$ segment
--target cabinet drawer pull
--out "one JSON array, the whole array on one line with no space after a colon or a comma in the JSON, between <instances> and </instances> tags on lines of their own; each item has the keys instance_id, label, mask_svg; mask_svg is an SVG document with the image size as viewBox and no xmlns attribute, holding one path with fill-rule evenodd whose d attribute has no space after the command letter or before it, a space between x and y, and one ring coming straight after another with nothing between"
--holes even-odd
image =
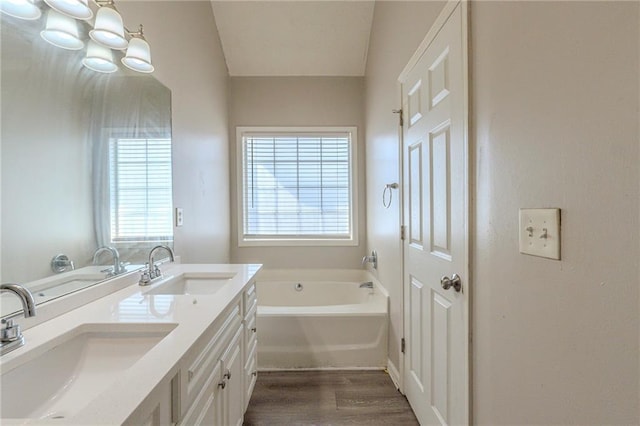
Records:
<instances>
[{"instance_id":1,"label":"cabinet drawer pull","mask_svg":"<svg viewBox=\"0 0 640 426\"><path fill-rule=\"evenodd\" d=\"M230 379L231 378L231 374L230 370L226 370L228 371L222 376L225 377L226 379Z\"/></svg>"},{"instance_id":2,"label":"cabinet drawer pull","mask_svg":"<svg viewBox=\"0 0 640 426\"><path fill-rule=\"evenodd\" d=\"M257 332L257 328L255 327L253 327L252 329L251 327L251 331L255 333Z\"/></svg>"},{"instance_id":3,"label":"cabinet drawer pull","mask_svg":"<svg viewBox=\"0 0 640 426\"><path fill-rule=\"evenodd\" d=\"M257 371L254 371L250 374L252 374L252 376L256 377L257 375Z\"/></svg>"},{"instance_id":4,"label":"cabinet drawer pull","mask_svg":"<svg viewBox=\"0 0 640 426\"><path fill-rule=\"evenodd\" d=\"M225 389L226 385L226 381L224 380L218 383L218 387L223 388L221 389Z\"/></svg>"}]
</instances>

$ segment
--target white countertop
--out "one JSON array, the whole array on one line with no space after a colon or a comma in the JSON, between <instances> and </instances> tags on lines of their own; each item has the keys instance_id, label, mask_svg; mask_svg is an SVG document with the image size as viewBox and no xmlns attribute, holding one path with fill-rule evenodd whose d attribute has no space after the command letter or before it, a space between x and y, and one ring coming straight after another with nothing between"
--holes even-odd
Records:
<instances>
[{"instance_id":1,"label":"white countertop","mask_svg":"<svg viewBox=\"0 0 640 426\"><path fill-rule=\"evenodd\" d=\"M131 281L131 285L83 306L24 331L26 345L2 356L0 363L0 370L4 373L25 362L36 357L46 350L47 343L83 324L164 323L177 324L176 328L127 370L106 390L74 416L63 420L62 424L121 424L128 418L158 384L176 372L180 361L194 343L242 291L260 269L262 265L198 264L166 264L162 267L165 278L145 287L137 286L138 273L115 279ZM193 272L216 273L235 273L234 277L213 295L147 295L143 294L174 276ZM46 420L30 419L26 422L18 419L2 419L2 424L20 424L61 423L61 420ZM11 392L9 388L1 392Z\"/></svg>"}]
</instances>

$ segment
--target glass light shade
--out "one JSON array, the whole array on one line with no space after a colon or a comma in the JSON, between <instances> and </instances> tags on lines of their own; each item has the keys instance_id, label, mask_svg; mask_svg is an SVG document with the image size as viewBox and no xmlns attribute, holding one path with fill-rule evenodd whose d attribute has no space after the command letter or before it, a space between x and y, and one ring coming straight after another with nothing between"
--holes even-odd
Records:
<instances>
[{"instance_id":1,"label":"glass light shade","mask_svg":"<svg viewBox=\"0 0 640 426\"><path fill-rule=\"evenodd\" d=\"M115 72L118 68L116 64L114 63L112 50L101 45L93 41L89 41L86 55L82 62L84 66L94 71L104 73L110 73Z\"/></svg>"},{"instance_id":2,"label":"glass light shade","mask_svg":"<svg viewBox=\"0 0 640 426\"><path fill-rule=\"evenodd\" d=\"M74 19L50 9L47 13L46 25L44 30L40 33L42 38L46 41L55 46L70 50L78 50L83 48L84 43L79 37L77 22Z\"/></svg>"},{"instance_id":3,"label":"glass light shade","mask_svg":"<svg viewBox=\"0 0 640 426\"><path fill-rule=\"evenodd\" d=\"M94 29L89 32L90 37L95 41L109 48L119 50L123 50L127 48L127 41L124 34L123 20L119 13L116 10L109 6L103 6L97 11Z\"/></svg>"},{"instance_id":4,"label":"glass light shade","mask_svg":"<svg viewBox=\"0 0 640 426\"><path fill-rule=\"evenodd\" d=\"M129 42L128 48L126 52L126 56L121 59L122 63L127 67L135 71L145 73L150 73L154 71L154 67L151 63L150 50L149 44L143 38L133 37Z\"/></svg>"},{"instance_id":5,"label":"glass light shade","mask_svg":"<svg viewBox=\"0 0 640 426\"><path fill-rule=\"evenodd\" d=\"M44 0L50 7L63 14L67 15L76 19L86 20L92 18L93 14L92 10L88 7L88 0Z\"/></svg>"},{"instance_id":6,"label":"glass light shade","mask_svg":"<svg viewBox=\"0 0 640 426\"><path fill-rule=\"evenodd\" d=\"M41 15L41 10L34 4L35 0L0 0L0 12L13 17L26 20L34 20L39 19Z\"/></svg>"}]
</instances>

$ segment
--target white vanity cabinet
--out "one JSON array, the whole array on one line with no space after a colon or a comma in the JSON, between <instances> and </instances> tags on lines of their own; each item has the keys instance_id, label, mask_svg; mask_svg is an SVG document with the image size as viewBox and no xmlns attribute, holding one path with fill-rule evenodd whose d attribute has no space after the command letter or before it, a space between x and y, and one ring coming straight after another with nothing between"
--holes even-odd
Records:
<instances>
[{"instance_id":1,"label":"white vanity cabinet","mask_svg":"<svg viewBox=\"0 0 640 426\"><path fill-rule=\"evenodd\" d=\"M244 404L243 411L247 409L257 378L257 329L256 325L257 303L257 296L255 284L251 284L244 293L244 337L243 341L244 355L244 367L243 371L244 387Z\"/></svg>"},{"instance_id":2,"label":"white vanity cabinet","mask_svg":"<svg viewBox=\"0 0 640 426\"><path fill-rule=\"evenodd\" d=\"M199 340L189 352L181 366L179 384L180 415L178 425L188 425L241 426L256 378L256 336L255 321L257 306L255 294L255 284L251 282L246 289Z\"/></svg>"}]
</instances>

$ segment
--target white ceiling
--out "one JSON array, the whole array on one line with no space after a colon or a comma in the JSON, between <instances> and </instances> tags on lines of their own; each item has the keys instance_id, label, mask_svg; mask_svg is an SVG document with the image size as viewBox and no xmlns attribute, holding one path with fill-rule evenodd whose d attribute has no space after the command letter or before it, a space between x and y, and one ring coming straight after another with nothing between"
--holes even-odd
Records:
<instances>
[{"instance_id":1,"label":"white ceiling","mask_svg":"<svg viewBox=\"0 0 640 426\"><path fill-rule=\"evenodd\" d=\"M365 0L319 1L315 0L279 1L212 1L212 6L230 76L364 76L375 1Z\"/></svg>"}]
</instances>

